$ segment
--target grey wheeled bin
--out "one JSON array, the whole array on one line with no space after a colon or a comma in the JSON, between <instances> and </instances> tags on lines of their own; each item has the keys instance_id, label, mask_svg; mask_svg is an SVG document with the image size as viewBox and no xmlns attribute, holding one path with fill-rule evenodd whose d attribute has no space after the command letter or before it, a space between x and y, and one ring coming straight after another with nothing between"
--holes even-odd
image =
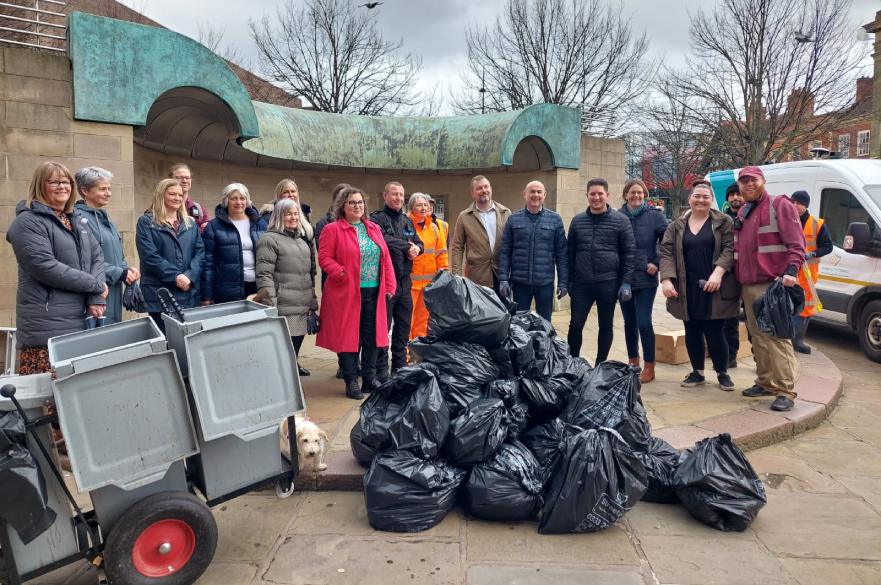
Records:
<instances>
[{"instance_id":1,"label":"grey wheeled bin","mask_svg":"<svg viewBox=\"0 0 881 585\"><path fill-rule=\"evenodd\" d=\"M168 349L163 335L151 319L142 318L49 339L49 360L55 369L54 396L74 478L80 492L90 492L98 519L104 529L109 531L117 517L131 505L153 493L188 490L182 461L198 452L198 448L185 388L174 351Z\"/></svg>"},{"instance_id":2,"label":"grey wheeled bin","mask_svg":"<svg viewBox=\"0 0 881 585\"><path fill-rule=\"evenodd\" d=\"M7 525L5 533L0 541L0 548L9 547L11 554L2 554L4 563L14 562L14 567L7 567L6 572L14 568L15 574L22 575L32 574L40 568L60 563L76 555L81 549L73 514L61 484L51 472L49 463L35 443L35 438L29 433L27 439L27 447L37 461L46 486L47 505L58 515L50 528L25 545L11 526ZM17 399L30 420L41 418L43 407L53 403L51 374L46 373L33 375L0 377L0 386L13 383L17 389ZM43 445L51 445L51 432L48 424L34 430ZM16 410L11 400L0 396L0 413Z\"/></svg>"},{"instance_id":3,"label":"grey wheeled bin","mask_svg":"<svg viewBox=\"0 0 881 585\"><path fill-rule=\"evenodd\" d=\"M285 475L279 443L279 424L305 407L296 364L296 358L285 320L279 316L276 309L248 301L236 301L181 311L182 320L163 314L168 344L175 350L188 382L199 444L199 455L188 460L188 475L204 494L210 505L262 483L268 483Z\"/></svg>"}]
</instances>

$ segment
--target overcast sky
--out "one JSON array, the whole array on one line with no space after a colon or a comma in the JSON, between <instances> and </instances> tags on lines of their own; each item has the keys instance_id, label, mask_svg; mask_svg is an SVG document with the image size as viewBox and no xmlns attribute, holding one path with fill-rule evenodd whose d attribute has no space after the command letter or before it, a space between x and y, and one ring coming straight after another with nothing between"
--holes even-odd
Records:
<instances>
[{"instance_id":1,"label":"overcast sky","mask_svg":"<svg viewBox=\"0 0 881 585\"><path fill-rule=\"evenodd\" d=\"M403 39L406 50L421 57L424 63L419 89L428 90L439 84L445 87L455 84L465 66L464 30L470 25L494 21L505 5L505 0L384 0L383 4L375 9L378 24L387 39ZM249 18L259 19L272 13L287 0L195 0L188 2L177 0L123 0L129 5L169 28L196 39L200 23L223 31L227 42L235 44L240 54L256 62L256 55L247 24ZM652 54L662 56L668 65L681 65L689 46L689 15L701 7L708 11L718 0L623 0L624 12L631 16L635 31L646 31L650 40ZM877 10L881 10L881 0L853 0L852 18L854 35L858 32L859 25L872 21ZM870 64L871 45L866 41L867 64ZM356 6L367 0L352 0L353 9L367 10Z\"/></svg>"}]
</instances>

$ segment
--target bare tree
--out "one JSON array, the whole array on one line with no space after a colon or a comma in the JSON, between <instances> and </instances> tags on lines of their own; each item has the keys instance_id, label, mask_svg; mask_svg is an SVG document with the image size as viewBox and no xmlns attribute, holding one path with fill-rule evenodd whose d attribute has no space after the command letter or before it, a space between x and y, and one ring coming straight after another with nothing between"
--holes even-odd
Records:
<instances>
[{"instance_id":1,"label":"bare tree","mask_svg":"<svg viewBox=\"0 0 881 585\"><path fill-rule=\"evenodd\" d=\"M601 134L613 134L627 120L623 109L642 93L654 67L646 59L648 43L646 35L635 35L620 6L614 8L603 0L508 0L503 16L492 25L470 27L466 32L469 71L463 76L464 92L455 98L456 106L462 112L499 111L518 109L540 102L577 107L583 112L583 130Z\"/></svg>"},{"instance_id":2,"label":"bare tree","mask_svg":"<svg viewBox=\"0 0 881 585\"><path fill-rule=\"evenodd\" d=\"M225 31L207 22L199 22L197 25L197 35L196 40L216 54L227 60L248 68L249 64L243 59L238 46L229 42L225 42Z\"/></svg>"},{"instance_id":3,"label":"bare tree","mask_svg":"<svg viewBox=\"0 0 881 585\"><path fill-rule=\"evenodd\" d=\"M413 86L422 62L411 54L401 55L402 41L387 41L382 38L372 14L366 11L355 12L349 0L307 0L305 7L298 9L298 3L290 0L285 6L279 8L273 18L265 17L259 22L249 21L251 35L257 47L262 73L289 91L304 98L310 106L321 111L367 115L393 114L401 108L415 105L419 100L413 96Z\"/></svg>"},{"instance_id":4,"label":"bare tree","mask_svg":"<svg viewBox=\"0 0 881 585\"><path fill-rule=\"evenodd\" d=\"M710 14L700 11L692 19L691 33L692 51L685 71L675 76L675 83L688 95L698 99L686 108L714 138L715 155L723 166L738 166L782 159L795 152L815 135L835 125L848 115L846 106L851 100L860 57L849 19L850 0L722 0Z\"/></svg>"}]
</instances>

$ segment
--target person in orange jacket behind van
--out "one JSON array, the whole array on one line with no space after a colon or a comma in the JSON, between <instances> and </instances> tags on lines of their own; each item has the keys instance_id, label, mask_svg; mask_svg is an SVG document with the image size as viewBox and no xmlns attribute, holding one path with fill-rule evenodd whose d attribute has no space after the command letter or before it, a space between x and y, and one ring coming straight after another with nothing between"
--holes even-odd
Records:
<instances>
[{"instance_id":1,"label":"person in orange jacket behind van","mask_svg":"<svg viewBox=\"0 0 881 585\"><path fill-rule=\"evenodd\" d=\"M410 332L410 339L427 334L429 315L424 302L423 290L428 285L439 270L449 269L446 234L432 218L429 196L423 193L412 193L408 202L409 216L415 228L417 235L424 245L424 253L414 258L411 272L413 309Z\"/></svg>"}]
</instances>

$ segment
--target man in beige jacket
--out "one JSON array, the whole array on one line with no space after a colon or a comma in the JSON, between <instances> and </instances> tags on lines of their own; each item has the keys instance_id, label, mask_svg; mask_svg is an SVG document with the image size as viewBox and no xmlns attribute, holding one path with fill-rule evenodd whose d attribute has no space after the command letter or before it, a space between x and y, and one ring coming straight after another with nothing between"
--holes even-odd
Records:
<instances>
[{"instance_id":1,"label":"man in beige jacket","mask_svg":"<svg viewBox=\"0 0 881 585\"><path fill-rule=\"evenodd\" d=\"M454 274L461 275L483 286L492 287L498 294L498 262L505 223L512 213L508 208L492 200L492 190L489 180L481 174L472 178L470 190L473 203L459 214L453 233L451 249L452 254L451 265Z\"/></svg>"}]
</instances>

